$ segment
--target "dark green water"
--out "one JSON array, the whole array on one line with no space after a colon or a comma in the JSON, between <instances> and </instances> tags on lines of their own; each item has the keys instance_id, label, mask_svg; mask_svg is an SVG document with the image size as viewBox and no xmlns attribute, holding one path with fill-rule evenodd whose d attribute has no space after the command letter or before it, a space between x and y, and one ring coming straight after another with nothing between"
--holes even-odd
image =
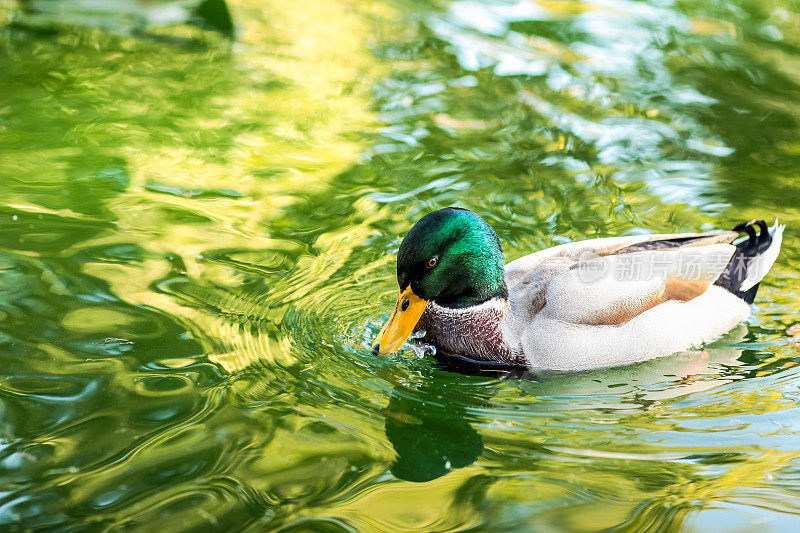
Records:
<instances>
[{"instance_id":1,"label":"dark green water","mask_svg":"<svg viewBox=\"0 0 800 533\"><path fill-rule=\"evenodd\" d=\"M798 320L800 227L800 2L749 1L446 2L309 0L301 3L243 0L230 3L238 41L189 27L158 28L139 36L66 25L53 32L0 25L0 529L46 531L423 531L796 531L800 517L800 344L785 331ZM695 231L760 217L788 224L783 253L759 293L751 320L709 347L638 365L538 381L458 374L407 351L379 360L367 348L394 302L394 256L401 237L423 213L449 204L471 208L495 226L510 259L568 240L647 231ZM0 0L3 21L15 11L8 0Z\"/></svg>"}]
</instances>

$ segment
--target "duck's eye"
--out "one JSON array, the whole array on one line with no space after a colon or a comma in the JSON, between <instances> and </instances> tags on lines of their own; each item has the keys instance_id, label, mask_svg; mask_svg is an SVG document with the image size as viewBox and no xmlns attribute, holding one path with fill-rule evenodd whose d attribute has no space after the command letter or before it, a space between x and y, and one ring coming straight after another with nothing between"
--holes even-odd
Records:
<instances>
[{"instance_id":1,"label":"duck's eye","mask_svg":"<svg viewBox=\"0 0 800 533\"><path fill-rule=\"evenodd\" d=\"M426 266L430 269L435 267L438 263L438 257L434 257L430 259L427 262Z\"/></svg>"}]
</instances>

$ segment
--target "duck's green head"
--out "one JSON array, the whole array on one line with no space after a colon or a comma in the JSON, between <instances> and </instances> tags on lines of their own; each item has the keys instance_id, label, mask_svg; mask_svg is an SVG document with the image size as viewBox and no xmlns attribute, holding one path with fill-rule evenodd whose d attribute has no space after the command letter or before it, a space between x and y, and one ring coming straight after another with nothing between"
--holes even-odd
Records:
<instances>
[{"instance_id":1,"label":"duck's green head","mask_svg":"<svg viewBox=\"0 0 800 533\"><path fill-rule=\"evenodd\" d=\"M502 298L508 297L504 276L504 258L499 239L493 229L480 217L469 210L456 208L445 208L431 213L419 220L409 232L401 244L397 260L397 275L399 287L398 301L392 316L381 332L373 349L379 353L392 353L400 347L413 330L430 301L442 307L457 309L473 306L497 297Z\"/></svg>"}]
</instances>

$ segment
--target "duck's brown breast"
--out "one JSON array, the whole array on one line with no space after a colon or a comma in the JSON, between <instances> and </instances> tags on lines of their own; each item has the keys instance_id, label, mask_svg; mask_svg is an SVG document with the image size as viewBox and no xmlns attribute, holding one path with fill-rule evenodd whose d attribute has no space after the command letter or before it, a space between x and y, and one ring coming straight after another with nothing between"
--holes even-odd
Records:
<instances>
[{"instance_id":1,"label":"duck's brown breast","mask_svg":"<svg viewBox=\"0 0 800 533\"><path fill-rule=\"evenodd\" d=\"M471 308L457 309L444 308L433 303L428 305L415 329L418 333L424 330L425 334L420 340L433 345L439 350L477 360L516 363L519 358L504 340L501 326L505 309L505 302L494 300Z\"/></svg>"}]
</instances>

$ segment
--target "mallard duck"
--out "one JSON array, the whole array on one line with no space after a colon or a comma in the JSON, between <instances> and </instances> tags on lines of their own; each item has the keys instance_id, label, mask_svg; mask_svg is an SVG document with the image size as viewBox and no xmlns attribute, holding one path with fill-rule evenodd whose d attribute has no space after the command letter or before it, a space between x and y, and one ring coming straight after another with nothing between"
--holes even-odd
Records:
<instances>
[{"instance_id":1,"label":"mallard duck","mask_svg":"<svg viewBox=\"0 0 800 533\"><path fill-rule=\"evenodd\" d=\"M377 355L396 352L412 334L420 342L434 346L440 354L473 362L522 366L533 369L567 371L627 364L664 356L709 342L748 318L757 289L779 253L784 226L777 223L770 228L761 220L740 224L731 231L628 236L588 240L560 245L519 258L506 265L499 238L490 225L474 212L459 208L445 208L427 214L414 225L400 245L397 261L398 298L395 308L372 348Z\"/></svg>"}]
</instances>

